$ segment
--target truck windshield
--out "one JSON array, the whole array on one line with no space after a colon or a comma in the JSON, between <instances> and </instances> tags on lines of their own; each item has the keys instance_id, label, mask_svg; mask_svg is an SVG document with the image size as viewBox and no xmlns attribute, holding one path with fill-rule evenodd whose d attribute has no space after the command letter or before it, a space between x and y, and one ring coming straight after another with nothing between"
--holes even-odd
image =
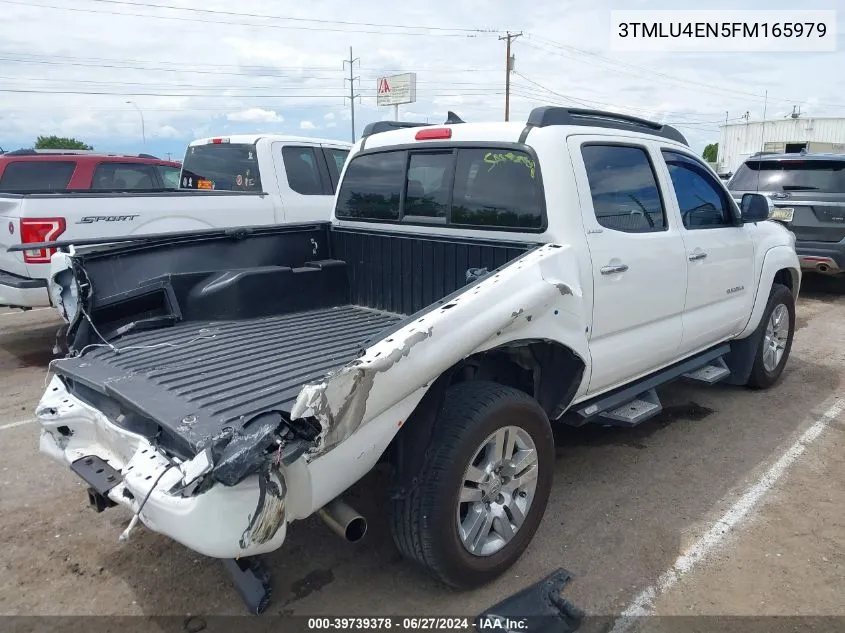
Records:
<instances>
[{"instance_id":1,"label":"truck windshield","mask_svg":"<svg viewBox=\"0 0 845 633\"><path fill-rule=\"evenodd\" d=\"M183 165L180 186L184 189L200 189L232 191L262 191L262 186L259 171L256 148L254 144L240 144L216 143L189 146Z\"/></svg>"},{"instance_id":2,"label":"truck windshield","mask_svg":"<svg viewBox=\"0 0 845 633\"><path fill-rule=\"evenodd\" d=\"M781 160L779 161L749 161L741 166L729 184L729 189L737 191L813 191L831 193L845 193L845 160Z\"/></svg>"}]
</instances>

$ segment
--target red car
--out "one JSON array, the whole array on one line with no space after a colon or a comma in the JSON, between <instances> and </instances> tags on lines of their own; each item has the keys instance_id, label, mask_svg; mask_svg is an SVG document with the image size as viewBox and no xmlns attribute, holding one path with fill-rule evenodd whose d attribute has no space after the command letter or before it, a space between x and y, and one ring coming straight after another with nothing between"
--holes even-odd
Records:
<instances>
[{"instance_id":1,"label":"red car","mask_svg":"<svg viewBox=\"0 0 845 633\"><path fill-rule=\"evenodd\" d=\"M13 193L76 190L155 190L178 189L181 169L181 164L173 161L162 160L150 155L125 155L76 150L39 150L25 149L0 154L0 191Z\"/></svg>"}]
</instances>

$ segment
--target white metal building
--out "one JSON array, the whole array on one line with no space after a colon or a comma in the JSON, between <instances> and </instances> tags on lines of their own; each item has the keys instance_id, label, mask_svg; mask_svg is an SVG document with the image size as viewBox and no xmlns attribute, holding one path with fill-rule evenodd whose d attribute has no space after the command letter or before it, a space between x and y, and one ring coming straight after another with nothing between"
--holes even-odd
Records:
<instances>
[{"instance_id":1,"label":"white metal building","mask_svg":"<svg viewBox=\"0 0 845 633\"><path fill-rule=\"evenodd\" d=\"M774 152L799 152L803 149L812 152L845 153L845 118L819 117L798 117L764 121L734 123L720 126L720 136L717 161L717 172L735 172L745 159L759 151Z\"/></svg>"}]
</instances>

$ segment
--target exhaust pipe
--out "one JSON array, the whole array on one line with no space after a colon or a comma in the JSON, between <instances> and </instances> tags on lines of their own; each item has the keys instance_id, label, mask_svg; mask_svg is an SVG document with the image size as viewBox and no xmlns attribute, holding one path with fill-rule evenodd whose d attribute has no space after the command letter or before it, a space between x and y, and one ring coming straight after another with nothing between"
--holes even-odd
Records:
<instances>
[{"instance_id":1,"label":"exhaust pipe","mask_svg":"<svg viewBox=\"0 0 845 633\"><path fill-rule=\"evenodd\" d=\"M318 511L318 515L329 527L334 532L341 537L350 542L355 542L363 538L367 530L367 522L365 518L359 514L351 507L339 499L335 499Z\"/></svg>"},{"instance_id":2,"label":"exhaust pipe","mask_svg":"<svg viewBox=\"0 0 845 633\"><path fill-rule=\"evenodd\" d=\"M827 273L829 269L828 265L826 264L819 264L817 268L817 270L821 273Z\"/></svg>"}]
</instances>

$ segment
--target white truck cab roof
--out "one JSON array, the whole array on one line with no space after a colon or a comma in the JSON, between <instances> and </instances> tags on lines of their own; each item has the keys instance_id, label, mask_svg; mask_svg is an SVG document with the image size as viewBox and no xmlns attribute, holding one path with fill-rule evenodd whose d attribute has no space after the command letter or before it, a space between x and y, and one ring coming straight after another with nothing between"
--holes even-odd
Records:
<instances>
[{"instance_id":1,"label":"white truck cab roof","mask_svg":"<svg viewBox=\"0 0 845 633\"><path fill-rule=\"evenodd\" d=\"M218 143L245 144L255 144L261 140L266 140L270 142L276 142L315 145L327 145L343 147L352 147L351 143L342 141L335 139L328 139L290 135L272 134L254 133L252 134L244 134L199 138L189 143L189 146L194 146Z\"/></svg>"}]
</instances>

